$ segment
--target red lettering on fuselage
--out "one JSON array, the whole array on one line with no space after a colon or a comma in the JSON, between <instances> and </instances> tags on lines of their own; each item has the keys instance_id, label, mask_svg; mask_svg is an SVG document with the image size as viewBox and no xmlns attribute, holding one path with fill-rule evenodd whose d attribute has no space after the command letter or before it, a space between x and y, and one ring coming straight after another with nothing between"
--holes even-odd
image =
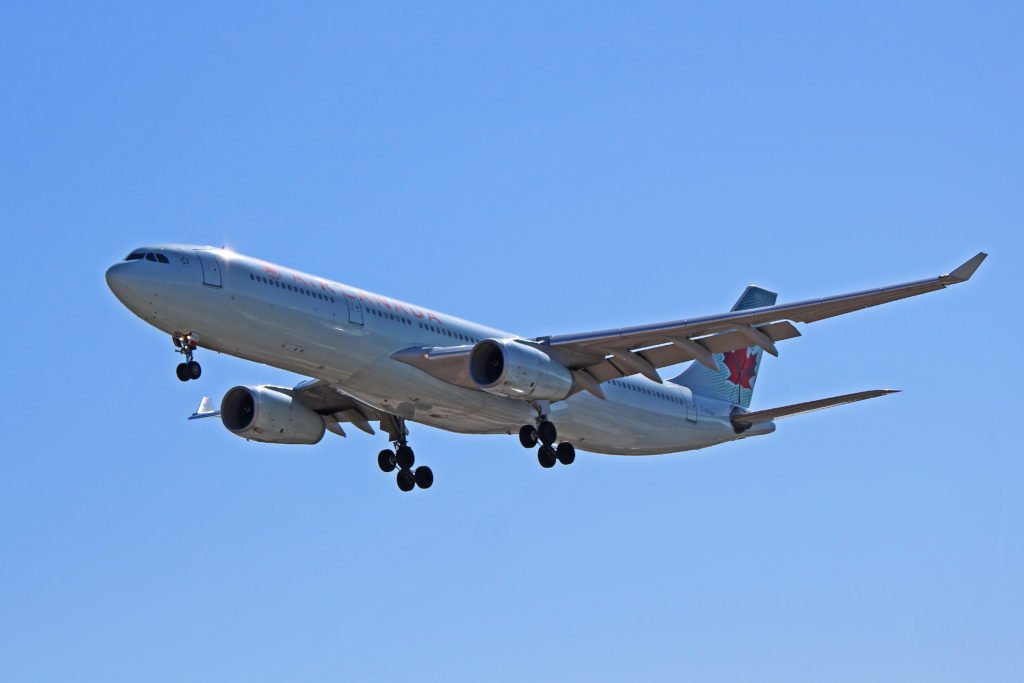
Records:
<instances>
[{"instance_id":1,"label":"red lettering on fuselage","mask_svg":"<svg viewBox=\"0 0 1024 683\"><path fill-rule=\"evenodd\" d=\"M268 265L264 265L263 268L265 273L267 273L272 279L278 280L282 277L280 272L276 271L275 269Z\"/></svg>"},{"instance_id":2,"label":"red lettering on fuselage","mask_svg":"<svg viewBox=\"0 0 1024 683\"><path fill-rule=\"evenodd\" d=\"M383 306L390 310L391 310L391 306L386 299L382 299L381 297L375 295L376 302L379 306Z\"/></svg>"},{"instance_id":3,"label":"red lettering on fuselage","mask_svg":"<svg viewBox=\"0 0 1024 683\"><path fill-rule=\"evenodd\" d=\"M333 289L327 284L322 281L314 281L314 284L319 284L319 285L324 291L328 291L332 293L332 294L335 293Z\"/></svg>"},{"instance_id":4,"label":"red lettering on fuselage","mask_svg":"<svg viewBox=\"0 0 1024 683\"><path fill-rule=\"evenodd\" d=\"M294 273L293 274L293 282L301 282L303 285L308 286L308 284L306 280Z\"/></svg>"},{"instance_id":5,"label":"red lettering on fuselage","mask_svg":"<svg viewBox=\"0 0 1024 683\"><path fill-rule=\"evenodd\" d=\"M399 303L398 302L394 302L394 309L396 312L399 311L403 311L407 313L409 313L409 311L403 306Z\"/></svg>"},{"instance_id":6,"label":"red lettering on fuselage","mask_svg":"<svg viewBox=\"0 0 1024 683\"><path fill-rule=\"evenodd\" d=\"M427 318L435 321L439 324L443 324L441 320L435 315L432 313L428 313Z\"/></svg>"}]
</instances>

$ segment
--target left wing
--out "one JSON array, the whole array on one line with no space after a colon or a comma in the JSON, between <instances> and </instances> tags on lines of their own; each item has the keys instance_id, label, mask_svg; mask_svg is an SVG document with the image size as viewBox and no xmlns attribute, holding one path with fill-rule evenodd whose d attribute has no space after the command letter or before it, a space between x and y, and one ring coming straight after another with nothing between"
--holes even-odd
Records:
<instances>
[{"instance_id":1,"label":"left wing","mask_svg":"<svg viewBox=\"0 0 1024 683\"><path fill-rule=\"evenodd\" d=\"M659 382L655 369L695 359L714 368L710 355L757 345L770 354L779 355L774 342L801 335L789 321L807 323L938 290L968 280L988 255L981 252L948 274L932 278L851 293L787 304L763 307L665 323L579 334L547 337L538 340L547 346L550 354L569 368L584 368L599 381L639 373Z\"/></svg>"},{"instance_id":2,"label":"left wing","mask_svg":"<svg viewBox=\"0 0 1024 683\"><path fill-rule=\"evenodd\" d=\"M714 354L755 346L777 356L776 342L801 336L792 322L808 323L938 290L969 279L988 255L982 251L946 275L862 291L780 305L762 307L663 323L577 334L542 337L532 340L516 339L520 342L540 349L573 372L578 390L588 390L601 398L599 384L611 379L638 374L660 383L659 368L694 360L715 369ZM469 377L467 363L472 345L447 347L410 347L391 353L392 358L411 364L440 379L467 388L478 388Z\"/></svg>"}]
</instances>

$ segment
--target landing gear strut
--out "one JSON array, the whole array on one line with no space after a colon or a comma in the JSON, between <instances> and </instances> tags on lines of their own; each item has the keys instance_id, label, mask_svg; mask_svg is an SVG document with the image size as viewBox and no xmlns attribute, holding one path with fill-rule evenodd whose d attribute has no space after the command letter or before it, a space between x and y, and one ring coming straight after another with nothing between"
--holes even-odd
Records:
<instances>
[{"instance_id":1,"label":"landing gear strut","mask_svg":"<svg viewBox=\"0 0 1024 683\"><path fill-rule=\"evenodd\" d=\"M537 425L523 425L519 431L519 441L524 448L531 449L537 446L538 441L541 445L538 451L538 463L545 468L552 468L557 462L568 465L575 461L575 448L571 443L564 441L554 446L557 441L557 430L554 424L548 420L539 407Z\"/></svg>"},{"instance_id":2,"label":"landing gear strut","mask_svg":"<svg viewBox=\"0 0 1024 683\"><path fill-rule=\"evenodd\" d=\"M407 433L403 418L387 415L381 422L382 429L386 429L394 445L394 450L386 449L379 452L378 457L378 465L383 472L388 473L398 469L396 479L399 489L405 493L416 487L423 489L430 488L434 479L432 471L428 466L422 465L413 469L415 458L413 450L408 445L406 437Z\"/></svg>"},{"instance_id":3,"label":"landing gear strut","mask_svg":"<svg viewBox=\"0 0 1024 683\"><path fill-rule=\"evenodd\" d=\"M179 380L183 382L198 379L201 375L202 370L200 364L193 359L193 353L198 345L198 336L190 333L183 335L174 335L172 339L176 347L176 352L184 355L186 361L179 364L176 368L176 374Z\"/></svg>"}]
</instances>

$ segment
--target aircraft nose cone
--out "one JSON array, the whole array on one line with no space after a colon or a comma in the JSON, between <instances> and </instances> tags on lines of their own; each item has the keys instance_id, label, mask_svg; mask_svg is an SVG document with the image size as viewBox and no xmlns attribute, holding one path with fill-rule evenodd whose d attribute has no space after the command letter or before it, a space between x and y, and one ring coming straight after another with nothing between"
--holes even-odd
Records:
<instances>
[{"instance_id":1,"label":"aircraft nose cone","mask_svg":"<svg viewBox=\"0 0 1024 683\"><path fill-rule=\"evenodd\" d=\"M132 266L136 264L130 262L121 262L113 265L106 271L105 278L109 288L117 297L123 301L128 293L132 286L138 282L138 276L132 274Z\"/></svg>"},{"instance_id":2,"label":"aircraft nose cone","mask_svg":"<svg viewBox=\"0 0 1024 683\"><path fill-rule=\"evenodd\" d=\"M125 277L123 271L122 264L119 263L114 265L107 269L105 276L105 278L109 288L116 293L119 289L123 289L125 285Z\"/></svg>"}]
</instances>

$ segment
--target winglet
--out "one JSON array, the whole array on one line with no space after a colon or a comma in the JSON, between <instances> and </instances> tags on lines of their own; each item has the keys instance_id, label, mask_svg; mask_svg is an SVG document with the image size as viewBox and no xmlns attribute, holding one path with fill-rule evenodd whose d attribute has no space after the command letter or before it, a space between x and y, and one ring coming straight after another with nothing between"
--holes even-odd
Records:
<instances>
[{"instance_id":1,"label":"winglet","mask_svg":"<svg viewBox=\"0 0 1024 683\"><path fill-rule=\"evenodd\" d=\"M980 252L944 277L956 283L968 281L987 256L986 252Z\"/></svg>"}]
</instances>

